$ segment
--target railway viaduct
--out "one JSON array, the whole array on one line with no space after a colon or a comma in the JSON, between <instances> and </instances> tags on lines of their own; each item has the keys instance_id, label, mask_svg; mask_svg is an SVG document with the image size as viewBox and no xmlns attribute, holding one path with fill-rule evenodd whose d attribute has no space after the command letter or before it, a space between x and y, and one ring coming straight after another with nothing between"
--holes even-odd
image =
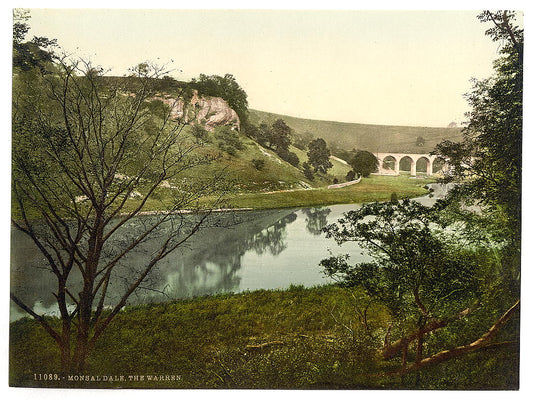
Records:
<instances>
[{"instance_id":1,"label":"railway viaduct","mask_svg":"<svg viewBox=\"0 0 533 400\"><path fill-rule=\"evenodd\" d=\"M434 164L436 160L443 162L444 160L439 156L427 154L407 153L399 153L381 152L379 153L373 153L378 160L378 174L396 175L400 175L400 162L406 160L410 162L410 174L415 177L417 173L417 164L420 166L425 165L427 176L433 175ZM444 171L447 167L445 163L442 169Z\"/></svg>"}]
</instances>

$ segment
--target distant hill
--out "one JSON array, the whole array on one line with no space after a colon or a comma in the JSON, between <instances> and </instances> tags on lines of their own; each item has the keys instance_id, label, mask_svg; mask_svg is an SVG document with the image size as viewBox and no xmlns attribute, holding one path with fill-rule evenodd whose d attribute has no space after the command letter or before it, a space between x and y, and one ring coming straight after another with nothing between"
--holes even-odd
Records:
<instances>
[{"instance_id":1,"label":"distant hill","mask_svg":"<svg viewBox=\"0 0 533 400\"><path fill-rule=\"evenodd\" d=\"M310 133L315 137L321 137L332 147L347 150L355 148L375 152L398 152L427 153L433 150L436 145L445 139L456 141L461 140L461 129L455 127L451 128L419 127L378 125L338 122L306 119L254 110L250 110L250 121L255 124L262 122L271 123L277 119L281 118L298 134ZM422 144L417 140L418 136L424 139Z\"/></svg>"}]
</instances>

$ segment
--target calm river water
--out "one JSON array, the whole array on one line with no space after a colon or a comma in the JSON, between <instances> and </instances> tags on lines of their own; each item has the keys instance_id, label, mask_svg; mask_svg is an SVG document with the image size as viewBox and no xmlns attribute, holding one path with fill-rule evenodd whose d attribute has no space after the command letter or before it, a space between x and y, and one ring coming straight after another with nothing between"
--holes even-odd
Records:
<instances>
[{"instance_id":1,"label":"calm river water","mask_svg":"<svg viewBox=\"0 0 533 400\"><path fill-rule=\"evenodd\" d=\"M335 222L345 212L358 207L358 205L335 205L326 207L239 212L235 214L239 223L229 227L205 229L193 237L186 247L177 250L161 261L150 277L130 298L129 304L138 304L226 292L239 292L249 290L286 288L292 285L312 286L329 283L318 264L324 258L334 255L349 253L351 262L355 263L367 259L355 242L338 246L332 239L326 239L321 230L326 224ZM55 300L52 294L56 289L55 275L46 270L46 263L35 245L22 233L13 228L12 233L11 290L24 301L38 311L53 314L55 310ZM122 267L118 269L110 286L109 303L117 300L131 278L131 268L142 268L144 256L150 256L150 245L128 258ZM435 196L431 198L425 197L418 200L428 205L445 193L442 187L434 186ZM12 303L10 319L14 320L24 316L24 312Z\"/></svg>"}]
</instances>

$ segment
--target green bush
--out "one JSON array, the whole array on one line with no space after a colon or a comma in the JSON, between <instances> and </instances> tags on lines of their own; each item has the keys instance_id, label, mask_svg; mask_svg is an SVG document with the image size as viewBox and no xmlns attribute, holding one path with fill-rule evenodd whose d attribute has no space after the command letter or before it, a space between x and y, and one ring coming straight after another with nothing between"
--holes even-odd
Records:
<instances>
[{"instance_id":1,"label":"green bush","mask_svg":"<svg viewBox=\"0 0 533 400\"><path fill-rule=\"evenodd\" d=\"M255 169L259 170L263 170L263 169L265 165L265 161L261 159L252 159L251 162Z\"/></svg>"},{"instance_id":2,"label":"green bush","mask_svg":"<svg viewBox=\"0 0 533 400\"><path fill-rule=\"evenodd\" d=\"M244 150L246 146L242 141L240 137L239 132L234 130L227 126L222 126L215 129L215 136L218 142L218 147L229 154L235 156L237 153L237 151Z\"/></svg>"}]
</instances>

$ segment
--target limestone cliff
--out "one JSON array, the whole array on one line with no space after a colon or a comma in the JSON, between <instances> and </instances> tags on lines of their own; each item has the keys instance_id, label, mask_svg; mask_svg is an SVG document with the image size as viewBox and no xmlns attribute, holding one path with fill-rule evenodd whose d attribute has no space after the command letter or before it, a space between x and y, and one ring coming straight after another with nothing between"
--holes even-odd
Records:
<instances>
[{"instance_id":1,"label":"limestone cliff","mask_svg":"<svg viewBox=\"0 0 533 400\"><path fill-rule=\"evenodd\" d=\"M180 98L176 99L166 95L160 95L154 99L160 100L166 104L171 108L171 118L176 119L183 119L184 122L190 124L198 123L204 126L206 130L213 131L216 126L227 125L233 129L240 130L240 121L236 112L228 105L226 101L221 98L217 97L199 96L197 91L194 91L192 98L187 102Z\"/></svg>"}]
</instances>

